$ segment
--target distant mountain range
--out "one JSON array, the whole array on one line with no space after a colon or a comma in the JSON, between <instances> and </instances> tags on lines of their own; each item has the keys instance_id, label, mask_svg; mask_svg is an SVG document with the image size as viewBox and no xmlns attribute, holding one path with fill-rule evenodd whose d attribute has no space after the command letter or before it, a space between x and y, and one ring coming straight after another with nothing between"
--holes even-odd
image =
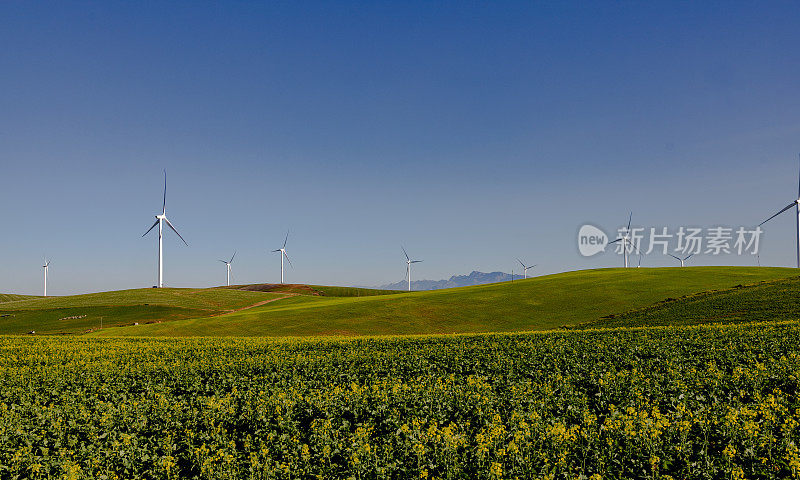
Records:
<instances>
[{"instance_id":1,"label":"distant mountain range","mask_svg":"<svg viewBox=\"0 0 800 480\"><path fill-rule=\"evenodd\" d=\"M511 274L500 272L485 273L485 272L472 271L469 275L457 275L451 276L449 280L411 280L412 290L431 290L461 287L508 281L512 279ZM406 290L408 286L406 281L399 282L380 286L379 289L402 290ZM520 279L520 275L515 275L515 279Z\"/></svg>"}]
</instances>

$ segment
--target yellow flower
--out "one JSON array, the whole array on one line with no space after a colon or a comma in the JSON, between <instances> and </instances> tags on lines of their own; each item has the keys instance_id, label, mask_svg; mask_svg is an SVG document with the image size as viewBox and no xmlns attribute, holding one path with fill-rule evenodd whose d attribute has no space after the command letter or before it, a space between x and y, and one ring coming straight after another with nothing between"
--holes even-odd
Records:
<instances>
[{"instance_id":1,"label":"yellow flower","mask_svg":"<svg viewBox=\"0 0 800 480\"><path fill-rule=\"evenodd\" d=\"M500 479L502 478L503 472L502 466L500 463L496 462L492 462L489 473L491 478Z\"/></svg>"}]
</instances>

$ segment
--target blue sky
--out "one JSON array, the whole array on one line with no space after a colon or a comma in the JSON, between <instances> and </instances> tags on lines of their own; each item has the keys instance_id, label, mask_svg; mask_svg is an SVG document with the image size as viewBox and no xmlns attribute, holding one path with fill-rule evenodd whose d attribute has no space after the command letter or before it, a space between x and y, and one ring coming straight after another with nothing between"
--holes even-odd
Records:
<instances>
[{"instance_id":1,"label":"blue sky","mask_svg":"<svg viewBox=\"0 0 800 480\"><path fill-rule=\"evenodd\" d=\"M239 252L233 266L236 283L278 281L277 249L290 228L288 282L373 286L400 280L406 271L400 245L425 262L415 267L415 278L439 279L472 271L512 270L516 257L538 265L535 274L618 265L621 258L609 253L586 259L578 254L575 235L586 221L611 231L625 223L630 209L637 226L755 225L794 199L800 148L800 29L800 8L789 2L573 2L213 2L3 2L0 6L0 159L3 175L0 203L4 220L0 244L0 292L40 293L43 255L52 258L49 293L60 294L149 286L155 283L156 236L141 237L160 208L162 168L169 172L168 215L191 246L185 248L170 231L165 238L165 284L172 286L210 286L224 282L225 266L215 260ZM762 265L794 265L794 219L787 213L768 224L762 242ZM696 264L755 264L752 256L699 256ZM660 254L644 259L646 266L673 265Z\"/></svg>"}]
</instances>

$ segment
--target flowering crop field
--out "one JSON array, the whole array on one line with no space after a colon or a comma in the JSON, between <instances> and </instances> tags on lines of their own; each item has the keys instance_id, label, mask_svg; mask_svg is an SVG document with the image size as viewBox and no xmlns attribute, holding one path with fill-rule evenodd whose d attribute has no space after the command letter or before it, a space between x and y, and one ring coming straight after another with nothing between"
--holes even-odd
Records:
<instances>
[{"instance_id":1,"label":"flowering crop field","mask_svg":"<svg viewBox=\"0 0 800 480\"><path fill-rule=\"evenodd\" d=\"M783 478L800 475L798 376L800 369L800 324L782 323L517 334L300 340L239 339L109 339L0 337L0 478L263 478L444 479L467 478Z\"/></svg>"}]
</instances>

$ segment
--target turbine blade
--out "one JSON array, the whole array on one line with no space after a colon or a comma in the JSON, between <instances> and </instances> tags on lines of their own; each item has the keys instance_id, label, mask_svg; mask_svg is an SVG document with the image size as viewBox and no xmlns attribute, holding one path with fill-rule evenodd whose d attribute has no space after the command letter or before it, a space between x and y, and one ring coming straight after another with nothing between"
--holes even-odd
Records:
<instances>
[{"instance_id":1,"label":"turbine blade","mask_svg":"<svg viewBox=\"0 0 800 480\"><path fill-rule=\"evenodd\" d=\"M800 172L799 174L798 191L798 197L800 200ZM799 156L800 158L800 155Z\"/></svg>"},{"instance_id":2,"label":"turbine blade","mask_svg":"<svg viewBox=\"0 0 800 480\"><path fill-rule=\"evenodd\" d=\"M283 254L286 259L292 268L293 268L293 265L287 254L286 254L284 250Z\"/></svg>"},{"instance_id":3,"label":"turbine blade","mask_svg":"<svg viewBox=\"0 0 800 480\"><path fill-rule=\"evenodd\" d=\"M186 245L187 247L188 245L188 244L185 240L179 233L175 228L170 222L167 218L163 219L165 220L167 224L179 237Z\"/></svg>"},{"instance_id":4,"label":"turbine blade","mask_svg":"<svg viewBox=\"0 0 800 480\"><path fill-rule=\"evenodd\" d=\"M667 254L670 256L676 259L677 260L681 261L682 259L674 255L670 254Z\"/></svg>"},{"instance_id":5,"label":"turbine blade","mask_svg":"<svg viewBox=\"0 0 800 480\"><path fill-rule=\"evenodd\" d=\"M167 184L166 170L164 168L164 192L163 197L162 214L165 214L166 194Z\"/></svg>"},{"instance_id":6,"label":"turbine blade","mask_svg":"<svg viewBox=\"0 0 800 480\"><path fill-rule=\"evenodd\" d=\"M226 264L227 266L227 262L223 260L218 260L221 262Z\"/></svg>"},{"instance_id":7,"label":"turbine blade","mask_svg":"<svg viewBox=\"0 0 800 480\"><path fill-rule=\"evenodd\" d=\"M609 245L623 240L623 238L618 238L608 243Z\"/></svg>"},{"instance_id":8,"label":"turbine blade","mask_svg":"<svg viewBox=\"0 0 800 480\"><path fill-rule=\"evenodd\" d=\"M403 246L401 246L402 249L408 261L410 261L410 259L408 255Z\"/></svg>"},{"instance_id":9,"label":"turbine blade","mask_svg":"<svg viewBox=\"0 0 800 480\"><path fill-rule=\"evenodd\" d=\"M231 258L230 262L228 263L232 263L233 259L234 259L237 252L235 250L235 252Z\"/></svg>"},{"instance_id":10,"label":"turbine blade","mask_svg":"<svg viewBox=\"0 0 800 480\"><path fill-rule=\"evenodd\" d=\"M157 226L159 222L157 219L155 222L142 236L143 237L156 226Z\"/></svg>"},{"instance_id":11,"label":"turbine blade","mask_svg":"<svg viewBox=\"0 0 800 480\"><path fill-rule=\"evenodd\" d=\"M695 254L693 253L689 255L682 260L686 261L687 260Z\"/></svg>"},{"instance_id":12,"label":"turbine blade","mask_svg":"<svg viewBox=\"0 0 800 480\"><path fill-rule=\"evenodd\" d=\"M420 263L424 261L421 260L415 260L413 261L409 262L411 263Z\"/></svg>"},{"instance_id":13,"label":"turbine blade","mask_svg":"<svg viewBox=\"0 0 800 480\"><path fill-rule=\"evenodd\" d=\"M631 222L632 218L632 212L631 210L629 217L629 221L627 227L627 231L630 231Z\"/></svg>"},{"instance_id":14,"label":"turbine blade","mask_svg":"<svg viewBox=\"0 0 800 480\"><path fill-rule=\"evenodd\" d=\"M288 239L289 231L287 228L287 232L283 246L284 250L285 249Z\"/></svg>"},{"instance_id":15,"label":"turbine blade","mask_svg":"<svg viewBox=\"0 0 800 480\"><path fill-rule=\"evenodd\" d=\"M271 253L279 252L283 251L280 249L275 249L277 250L272 250Z\"/></svg>"},{"instance_id":16,"label":"turbine blade","mask_svg":"<svg viewBox=\"0 0 800 480\"><path fill-rule=\"evenodd\" d=\"M526 267L524 263L519 259L517 259L519 263L524 267L522 268L529 268L527 267Z\"/></svg>"},{"instance_id":17,"label":"turbine blade","mask_svg":"<svg viewBox=\"0 0 800 480\"><path fill-rule=\"evenodd\" d=\"M797 205L797 201L791 203L778 212L759 224L758 226L760 226L779 215L785 211L791 208L796 205Z\"/></svg>"}]
</instances>

